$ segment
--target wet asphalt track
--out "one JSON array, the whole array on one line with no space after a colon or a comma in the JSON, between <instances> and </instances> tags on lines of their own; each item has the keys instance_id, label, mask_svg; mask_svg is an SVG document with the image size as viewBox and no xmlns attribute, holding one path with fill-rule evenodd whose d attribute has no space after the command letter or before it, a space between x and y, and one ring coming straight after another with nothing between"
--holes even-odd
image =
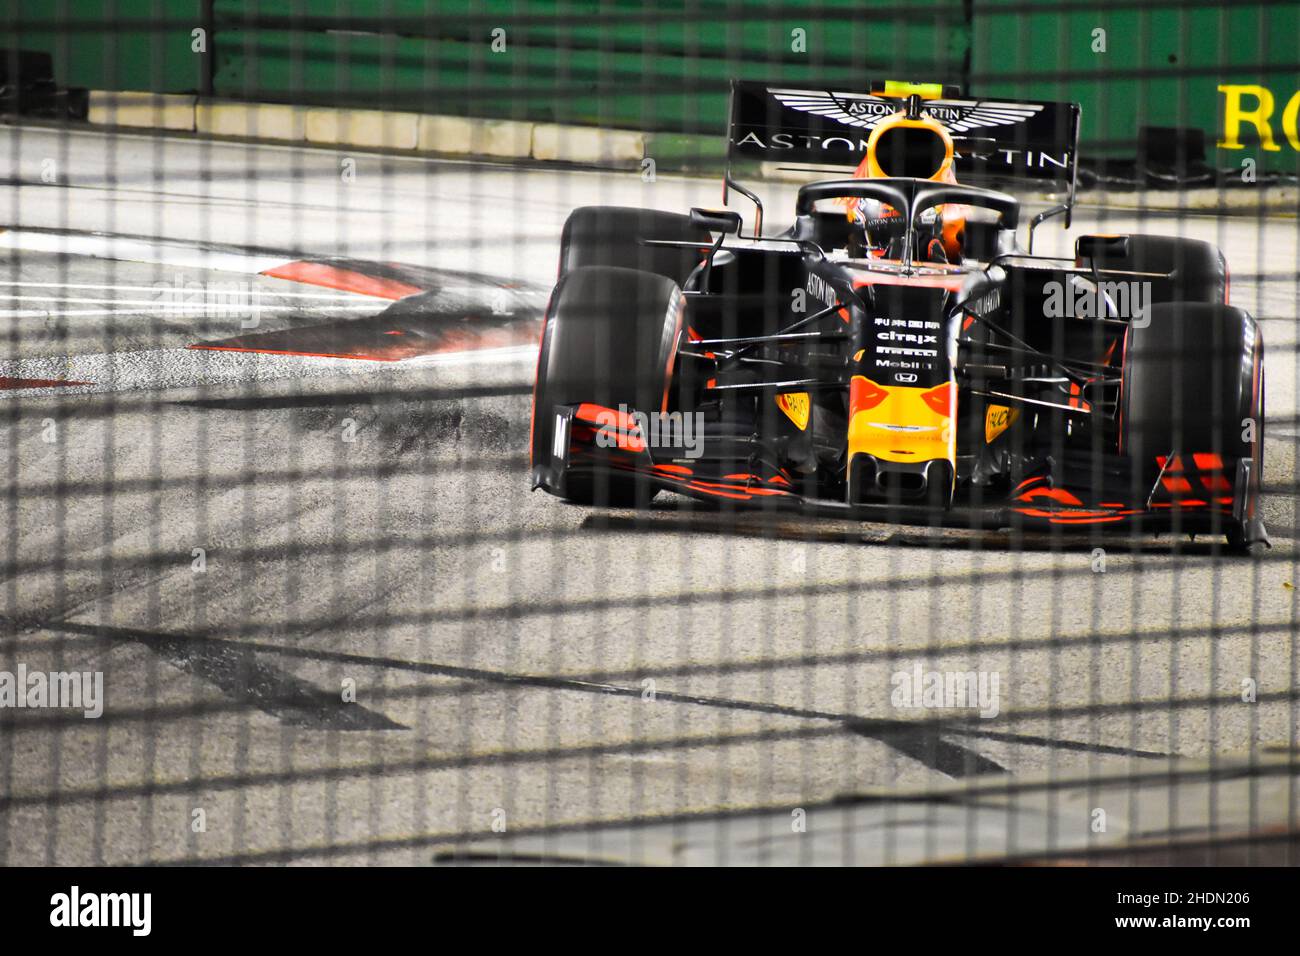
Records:
<instances>
[{"instance_id":1,"label":"wet asphalt track","mask_svg":"<svg viewBox=\"0 0 1300 956\"><path fill-rule=\"evenodd\" d=\"M564 172L359 154L355 182L342 182L338 152L4 127L0 132L0 224L27 237L0 250L0 381L73 380L87 385L0 390L5 521L0 546L0 670L103 670L108 704L100 721L45 709L0 712L0 863L129 863L145 861L425 862L467 840L553 832L585 823L823 805L846 794L929 790L962 781L1153 772L1175 757L1212 758L1296 745L1295 520L1297 220L1187 217L1186 234L1220 242L1232 263L1232 300L1260 316L1269 353L1265 516L1275 547L1259 560L1222 557L1201 543L1171 553L1169 540L1107 541L1106 573L1093 574L1092 541L1011 549L1003 537L787 518L730 517L668 499L648 513L588 511L527 490L526 441L533 347L511 339L474 340L467 354L443 334L459 307L531 331L554 273L558 230L574 205L612 203L675 209L718 202L717 183L628 173ZM257 331L315 352L356 325L416 343L397 361L188 349L249 334L229 313L159 304L159 282L226 282L233 274L177 252L213 246L401 264L420 273L442 311L402 320L386 299L257 275L238 275L263 305ZM997 718L892 707L890 676L920 662L925 670L996 671L1001 688ZM109 233L156 246L128 262L61 253L29 236ZM1073 231L1177 230L1175 220L1083 210ZM962 855L961 827L928 856ZM791 206L789 189L771 188L770 219ZM1069 248L1060 228L1045 227L1045 247ZM61 178L43 184L41 159L54 157ZM1258 703L1240 702L1243 679L1258 681ZM890 842L888 817L860 839Z\"/></svg>"}]
</instances>

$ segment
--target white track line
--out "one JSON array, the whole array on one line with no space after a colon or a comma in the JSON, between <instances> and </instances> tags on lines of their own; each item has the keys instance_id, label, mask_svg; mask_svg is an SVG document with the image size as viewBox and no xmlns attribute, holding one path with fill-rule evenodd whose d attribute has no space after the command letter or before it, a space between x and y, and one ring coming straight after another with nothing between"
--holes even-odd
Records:
<instances>
[{"instance_id":1,"label":"white track line","mask_svg":"<svg viewBox=\"0 0 1300 956\"><path fill-rule=\"evenodd\" d=\"M0 310L0 318L83 317L95 316L176 315L195 316L210 315L214 317L235 316L256 313L300 313L300 308L292 305L280 305L232 306L224 309L215 305L203 304L167 306L160 307L155 302L154 307L124 309L68 310L52 310L32 309ZM362 305L333 305L312 307L311 314L353 314L360 311L362 315L371 314L378 315L383 309L377 310L370 306L370 312Z\"/></svg>"},{"instance_id":2,"label":"white track line","mask_svg":"<svg viewBox=\"0 0 1300 956\"><path fill-rule=\"evenodd\" d=\"M291 257L258 255L215 251L168 241L149 241L110 236L37 232L20 230L0 231L0 247L20 251L53 253L122 261L131 261L185 268L255 274L277 268L298 260Z\"/></svg>"},{"instance_id":3,"label":"white track line","mask_svg":"<svg viewBox=\"0 0 1300 956\"><path fill-rule=\"evenodd\" d=\"M38 389L0 390L0 400L44 393L81 394L146 390L181 389L349 374L373 374L387 367L435 366L467 366L536 360L536 347L523 346L424 356L395 362L379 362L361 359L174 348L0 361L0 377L80 381L88 385Z\"/></svg>"},{"instance_id":4,"label":"white track line","mask_svg":"<svg viewBox=\"0 0 1300 956\"><path fill-rule=\"evenodd\" d=\"M158 292L160 286L172 288L164 279L153 285L137 285L49 282L32 282L21 280L0 280L0 286L16 286L28 288L75 289L111 291ZM331 294L282 291L258 287L257 291L278 297L350 301L369 301L374 298L363 294L341 291ZM193 290L185 289L186 294L218 294L222 290ZM293 280L284 280L277 277L263 277L269 281L284 282ZM0 298L14 298L19 296L0 293Z\"/></svg>"},{"instance_id":5,"label":"white track line","mask_svg":"<svg viewBox=\"0 0 1300 956\"><path fill-rule=\"evenodd\" d=\"M182 301L167 303L165 295L147 299L102 298L70 296L43 296L0 293L0 301L63 302L104 305L140 305L161 308L212 308L224 304L234 308L301 308L299 306L259 301L263 295L268 299L275 299L275 293L259 290L248 289L222 291L214 289L209 294L217 299L214 303ZM306 306L314 311L322 309L336 309L375 308L378 304L376 299L369 297L363 300L329 300L333 305ZM179 293L176 298L188 300L192 294L184 290L174 290ZM243 301L244 296L248 298L248 302Z\"/></svg>"}]
</instances>

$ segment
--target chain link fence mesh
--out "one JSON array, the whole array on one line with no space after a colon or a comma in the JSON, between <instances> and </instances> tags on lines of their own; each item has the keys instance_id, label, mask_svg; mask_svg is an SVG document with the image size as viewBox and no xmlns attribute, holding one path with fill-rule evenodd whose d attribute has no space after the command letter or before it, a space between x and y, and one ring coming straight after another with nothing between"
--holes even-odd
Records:
<instances>
[{"instance_id":1,"label":"chain link fence mesh","mask_svg":"<svg viewBox=\"0 0 1300 956\"><path fill-rule=\"evenodd\" d=\"M344 2L18 3L0 13L0 318L0 442L4 449L0 622L0 863L401 863L896 864L1005 861L1164 864L1295 863L1297 707L1295 502L1297 235L1297 3L904 3ZM853 103L940 114L935 99L980 105L1081 103L1079 139L1044 153L989 126L954 129L954 180L998 162L1020 217L1013 241L971 214L967 250L899 252L829 201L798 222L798 190L807 180L851 177L875 125ZM852 374L875 329L931 335L957 405L874 420ZM781 127L737 168L727 166L732 80L822 97L802 111L834 170L787 170ZM924 415L953 416L949 477L918 486L854 428L912 441ZM584 422L579 404L616 405L649 389L683 417L675 451L645 449L645 423ZM539 341L560 310L584 340L534 408ZM536 490L536 466L569 457L582 434L621 465L551 483L578 503ZM1073 212L1036 226L1033 259L1022 258L1031 220L1077 191ZM689 210L720 207L725 174L741 228ZM920 299L875 286L899 261ZM915 101L885 97L885 80L927 84ZM1065 185L1025 177L1061 162L1078 170ZM564 226L575 209L604 206L585 232ZM640 462L658 484L629 491L628 462Z\"/></svg>"}]
</instances>

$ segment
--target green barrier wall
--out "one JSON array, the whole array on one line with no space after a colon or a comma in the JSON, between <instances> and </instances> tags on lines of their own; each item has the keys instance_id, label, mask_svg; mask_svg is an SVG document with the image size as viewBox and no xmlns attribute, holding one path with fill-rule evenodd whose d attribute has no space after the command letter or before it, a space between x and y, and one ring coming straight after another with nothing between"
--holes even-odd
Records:
<instances>
[{"instance_id":1,"label":"green barrier wall","mask_svg":"<svg viewBox=\"0 0 1300 956\"><path fill-rule=\"evenodd\" d=\"M323 0L114 0L106 5L82 0L10 0L0 18L0 44L51 50L62 82L94 88L205 92L238 99L396 109L720 136L725 124L727 82L731 77L859 87L869 79L894 77L959 82L981 95L1081 101L1085 154L1134 155L1139 125L1197 127L1206 131L1211 161L1225 167L1251 156L1264 168L1294 168L1299 157L1300 2L1218 2L1151 0L1144 4L1063 0L914 0L905 4L857 0L633 3L628 0ZM1225 106L1230 129L1236 117L1242 149L1214 149L1224 132ZM206 27L210 56L193 52L192 29ZM1264 149L1264 126L1276 149Z\"/></svg>"},{"instance_id":2,"label":"green barrier wall","mask_svg":"<svg viewBox=\"0 0 1300 956\"><path fill-rule=\"evenodd\" d=\"M960 0L914 4L914 15L901 19L895 6L877 20L867 13L861 0L727 4L665 0L652 6L622 2L476 2L441 0L435 10L416 0L340 0L334 4L284 0L256 4L257 23L223 29L221 25L254 8L240 0L217 0L218 46L215 85L217 94L263 100L373 105L420 111L667 131L719 133L725 126L728 79L761 78L793 83L812 82L854 83L896 73L959 79L966 66L970 30ZM292 20L329 15L356 18L349 33L288 29Z\"/></svg>"},{"instance_id":3,"label":"green barrier wall","mask_svg":"<svg viewBox=\"0 0 1300 956\"><path fill-rule=\"evenodd\" d=\"M53 55L56 77L65 85L105 90L190 91L200 89L206 70L203 55L193 52L193 30L203 28L204 0L3 0L0 4L0 49L43 50Z\"/></svg>"},{"instance_id":4,"label":"green barrier wall","mask_svg":"<svg viewBox=\"0 0 1300 956\"><path fill-rule=\"evenodd\" d=\"M1221 167L1238 165L1243 158L1252 157L1264 168L1295 170L1300 142L1289 143L1282 124L1285 107L1300 90L1300 3L1239 3L1151 2L1138 12L1132 3L1026 3L1021 0L982 0L974 4L970 87L982 94L1080 101L1085 153L1134 156L1139 125L1195 127L1206 131L1207 160ZM1225 106L1230 96L1217 88L1222 85L1264 88L1275 101L1269 123L1277 150L1263 150L1254 124L1240 123L1242 149L1215 149L1224 131ZM1231 93L1233 102L1249 112L1257 108L1259 97L1250 90ZM1096 49L1104 39L1105 52Z\"/></svg>"}]
</instances>

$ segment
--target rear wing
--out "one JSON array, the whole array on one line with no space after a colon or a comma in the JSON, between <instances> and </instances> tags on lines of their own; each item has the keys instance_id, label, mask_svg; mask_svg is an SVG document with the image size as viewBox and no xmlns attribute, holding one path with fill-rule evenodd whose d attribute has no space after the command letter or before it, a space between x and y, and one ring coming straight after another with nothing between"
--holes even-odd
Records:
<instances>
[{"instance_id":1,"label":"rear wing","mask_svg":"<svg viewBox=\"0 0 1300 956\"><path fill-rule=\"evenodd\" d=\"M802 89L751 81L732 81L725 188L733 188L752 199L753 195L734 181L731 170L735 160L759 161L840 174L857 166L866 153L866 143L876 122L905 108L907 94L922 95L924 110L945 126L953 140L956 176L963 184L997 186L1051 185L1066 192L1065 214L1073 207L1077 175L1080 108L1078 104L1037 101L1010 101L962 98L954 87L883 83L879 93Z\"/></svg>"}]
</instances>

